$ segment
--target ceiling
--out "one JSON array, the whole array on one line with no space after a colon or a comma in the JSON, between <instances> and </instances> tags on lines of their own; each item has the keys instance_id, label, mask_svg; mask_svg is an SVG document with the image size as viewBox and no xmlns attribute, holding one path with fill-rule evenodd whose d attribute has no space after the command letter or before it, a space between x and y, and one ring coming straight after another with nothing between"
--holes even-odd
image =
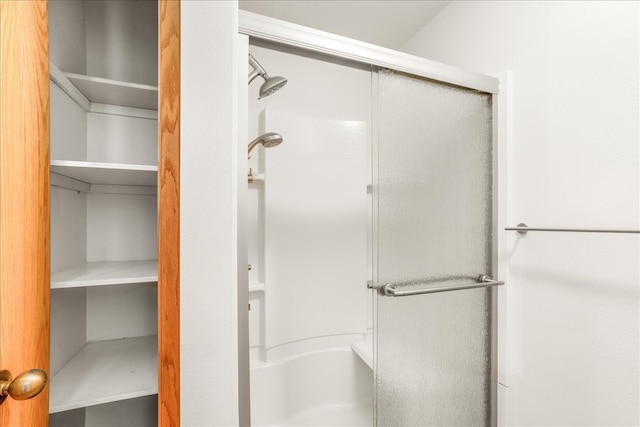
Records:
<instances>
[{"instance_id":1,"label":"ceiling","mask_svg":"<svg viewBox=\"0 0 640 427\"><path fill-rule=\"evenodd\" d=\"M430 20L449 4L450 0L374 0L239 0L240 9L310 27L389 48L398 49Z\"/></svg>"}]
</instances>

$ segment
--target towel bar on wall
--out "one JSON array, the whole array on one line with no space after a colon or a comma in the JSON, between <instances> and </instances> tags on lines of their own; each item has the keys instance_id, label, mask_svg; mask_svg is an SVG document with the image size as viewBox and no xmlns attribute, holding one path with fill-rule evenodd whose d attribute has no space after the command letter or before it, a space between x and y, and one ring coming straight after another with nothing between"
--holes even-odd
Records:
<instances>
[{"instance_id":1,"label":"towel bar on wall","mask_svg":"<svg viewBox=\"0 0 640 427\"><path fill-rule=\"evenodd\" d=\"M505 230L508 231L516 231L520 234L527 234L528 231L558 232L576 232L599 233L607 233L630 234L640 234L640 230L636 229L608 229L574 228L550 228L530 227L523 223L521 223L514 227L506 227Z\"/></svg>"},{"instance_id":2,"label":"towel bar on wall","mask_svg":"<svg viewBox=\"0 0 640 427\"><path fill-rule=\"evenodd\" d=\"M484 274L477 277L477 282L472 284L424 288L418 289L409 289L405 290L397 289L397 284L385 284L380 289L380 293L387 296L396 297L445 292L469 289L493 287L494 286L504 285L504 281L497 281ZM424 284L431 284L435 282L427 282Z\"/></svg>"}]
</instances>

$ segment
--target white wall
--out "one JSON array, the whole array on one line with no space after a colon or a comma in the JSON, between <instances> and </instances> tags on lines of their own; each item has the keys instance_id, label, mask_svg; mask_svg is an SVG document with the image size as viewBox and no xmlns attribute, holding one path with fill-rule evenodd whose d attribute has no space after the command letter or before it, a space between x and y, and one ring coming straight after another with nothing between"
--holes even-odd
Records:
<instances>
[{"instance_id":1,"label":"white wall","mask_svg":"<svg viewBox=\"0 0 640 427\"><path fill-rule=\"evenodd\" d=\"M157 85L157 1L136 1L114 0L100 1L56 0L48 2L50 29L50 59L63 71L109 78L117 80Z\"/></svg>"},{"instance_id":2,"label":"white wall","mask_svg":"<svg viewBox=\"0 0 640 427\"><path fill-rule=\"evenodd\" d=\"M100 1L92 0L86 2L85 10L86 16L86 66L88 75L129 82L156 85L157 79L158 50L157 45L157 1L138 1L114 0Z\"/></svg>"},{"instance_id":3,"label":"white wall","mask_svg":"<svg viewBox=\"0 0 640 427\"><path fill-rule=\"evenodd\" d=\"M237 137L237 55L237 3L228 1L182 1L181 6L181 245L181 426L238 426L238 368L236 285L237 280L235 202L236 158L234 154Z\"/></svg>"},{"instance_id":4,"label":"white wall","mask_svg":"<svg viewBox=\"0 0 640 427\"><path fill-rule=\"evenodd\" d=\"M513 71L512 135L509 164L508 222L550 227L640 227L639 78L639 11L638 2L513 2L454 1L403 46L403 51L494 76L508 69ZM511 235L508 316L508 359L498 362L509 374L500 378L509 388L500 387L506 399L500 401L501 425L639 425L640 356L639 335L640 239L634 235L556 234L531 232L525 237Z\"/></svg>"},{"instance_id":5,"label":"white wall","mask_svg":"<svg viewBox=\"0 0 640 427\"><path fill-rule=\"evenodd\" d=\"M48 2L49 34L50 60L62 71L82 74L86 74L86 52L85 21L85 2L74 0L58 0Z\"/></svg>"}]
</instances>

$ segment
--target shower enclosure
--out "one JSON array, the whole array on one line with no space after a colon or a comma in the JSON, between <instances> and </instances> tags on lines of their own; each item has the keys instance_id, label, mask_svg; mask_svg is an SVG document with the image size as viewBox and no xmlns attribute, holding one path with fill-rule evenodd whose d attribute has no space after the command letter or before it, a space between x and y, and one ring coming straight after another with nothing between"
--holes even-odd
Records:
<instances>
[{"instance_id":1,"label":"shower enclosure","mask_svg":"<svg viewBox=\"0 0 640 427\"><path fill-rule=\"evenodd\" d=\"M320 32L241 12L240 31L252 39L240 36L248 51L271 71L288 76L288 87L264 100L255 100L255 88L249 87L247 141L276 130L287 142L270 151L258 146L246 165L240 160L240 169L251 173L246 196L248 216L246 231L247 246L238 249L248 255L249 272L244 281L250 305L246 357L250 360L252 425L348 425L352 426L497 425L497 336L496 321L498 292L497 245L497 144L496 121L498 80Z\"/></svg>"}]
</instances>

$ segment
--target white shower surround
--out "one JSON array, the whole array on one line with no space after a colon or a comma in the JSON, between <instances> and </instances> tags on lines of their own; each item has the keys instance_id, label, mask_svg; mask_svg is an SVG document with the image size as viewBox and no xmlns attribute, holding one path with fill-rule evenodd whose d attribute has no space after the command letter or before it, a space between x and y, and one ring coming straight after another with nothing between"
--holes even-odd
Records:
<instances>
[{"instance_id":1,"label":"white shower surround","mask_svg":"<svg viewBox=\"0 0 640 427\"><path fill-rule=\"evenodd\" d=\"M265 156L264 211L265 338L264 345L269 353L272 348L315 337L364 333L367 326L367 199L367 145L368 122L352 120L319 119L290 112L266 110L264 122L267 130L276 130L286 136L287 142L276 149L260 151Z\"/></svg>"},{"instance_id":2,"label":"white shower surround","mask_svg":"<svg viewBox=\"0 0 640 427\"><path fill-rule=\"evenodd\" d=\"M351 344L370 332L371 302L366 284L369 277L367 232L369 197L366 190L370 180L369 161L371 100L370 71L359 67L354 68L258 46L251 46L251 52L271 75L283 75L289 79L287 86L273 96L257 100L258 82L249 86L249 139L266 132L279 132L285 140L277 147L252 151L249 166L256 177L248 192L248 239L250 299L249 325L251 354L251 388L252 424L261 426L312 425L319 422L323 425L372 425L373 371L351 350ZM340 93L350 93L349 99L337 101Z\"/></svg>"},{"instance_id":3,"label":"white shower surround","mask_svg":"<svg viewBox=\"0 0 640 427\"><path fill-rule=\"evenodd\" d=\"M347 426L356 427L373 425L372 371L361 359L352 352L350 347L343 346L302 353L271 363L254 365L251 370L252 426Z\"/></svg>"}]
</instances>

